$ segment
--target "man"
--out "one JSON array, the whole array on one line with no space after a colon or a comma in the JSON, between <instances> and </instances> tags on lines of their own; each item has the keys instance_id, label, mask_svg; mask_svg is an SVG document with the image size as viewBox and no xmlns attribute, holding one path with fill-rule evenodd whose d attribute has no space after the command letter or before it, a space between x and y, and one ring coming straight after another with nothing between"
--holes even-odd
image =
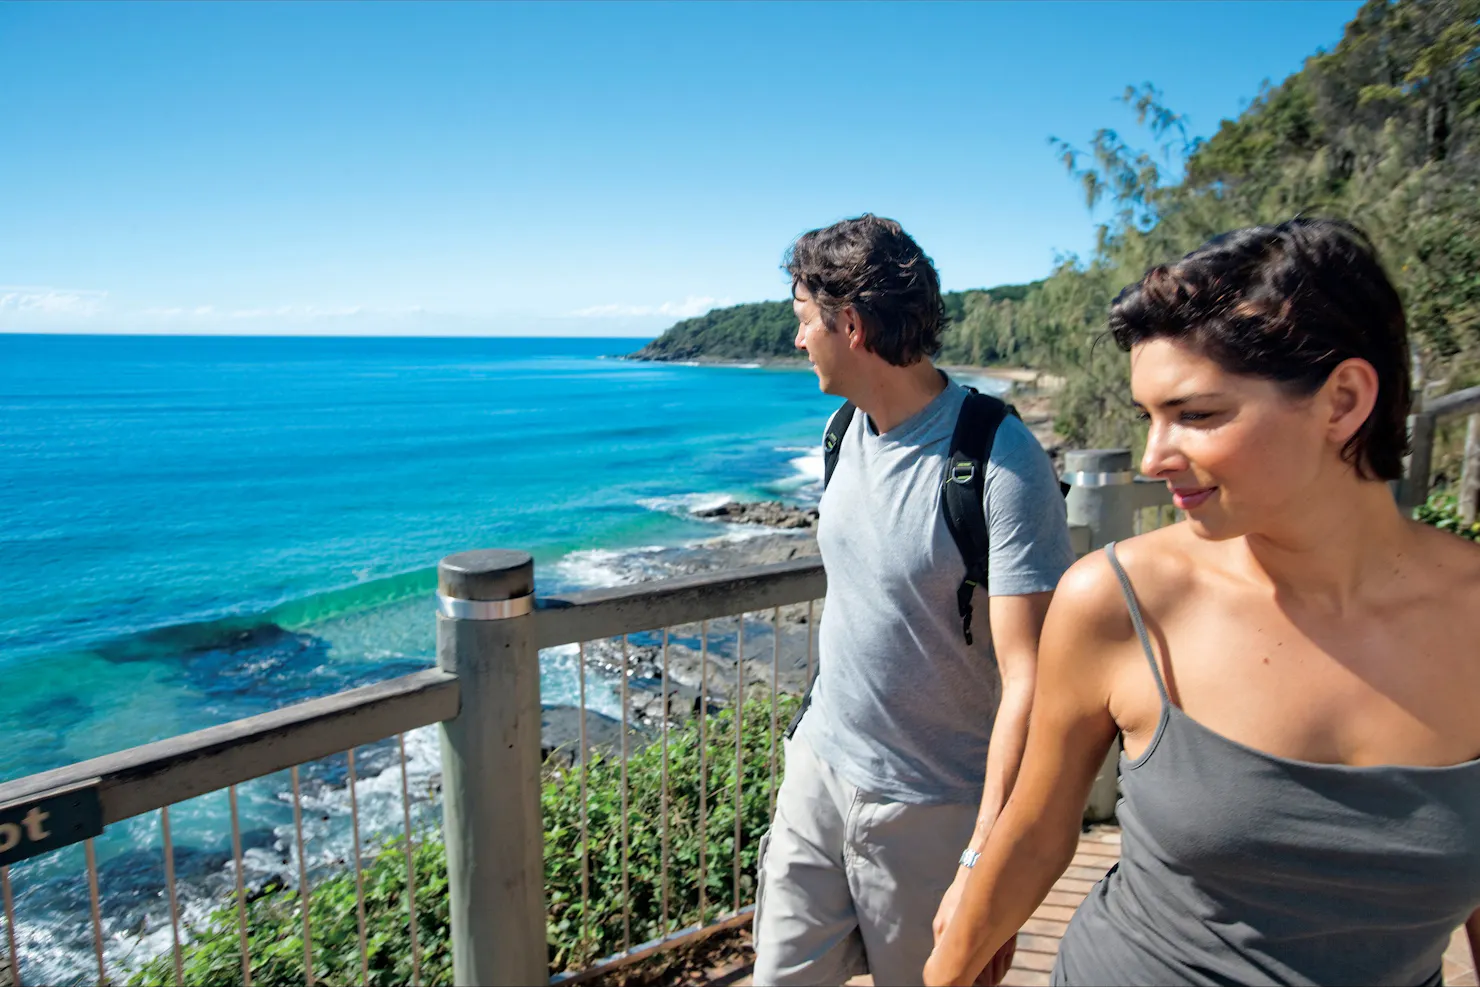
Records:
<instances>
[{"instance_id":1,"label":"man","mask_svg":"<svg viewBox=\"0 0 1480 987\"><path fill-rule=\"evenodd\" d=\"M796 345L807 352L823 392L849 400L858 410L838 445L836 467L822 498L818 539L828 578L815 689L787 749L787 767L773 823L762 848L755 926L756 984L839 984L858 973L871 972L876 984L918 984L933 944L932 918L952 909L973 850L980 850L1016 776L1026 737L1040 629L1053 587L1073 560L1059 486L1047 456L1017 417L1003 418L985 461L984 507L989 539L987 586L975 588L976 633L965 633L956 595L968 570L940 508L951 440L968 392L932 365L945 321L937 274L930 260L896 222L868 215L800 236L786 258L799 326Z\"/></svg>"}]
</instances>

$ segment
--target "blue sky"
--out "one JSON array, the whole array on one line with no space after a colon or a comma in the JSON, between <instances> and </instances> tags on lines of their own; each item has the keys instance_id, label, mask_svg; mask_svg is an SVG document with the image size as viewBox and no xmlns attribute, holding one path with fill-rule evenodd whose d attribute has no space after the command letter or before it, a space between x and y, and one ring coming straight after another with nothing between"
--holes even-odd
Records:
<instances>
[{"instance_id":1,"label":"blue sky","mask_svg":"<svg viewBox=\"0 0 1480 987\"><path fill-rule=\"evenodd\" d=\"M780 255L799 232L868 210L899 219L935 259L947 289L1019 282L1046 275L1057 253L1090 250L1094 223L1047 143L1050 134L1083 145L1101 125L1134 131L1133 115L1114 99L1127 85L1152 81L1203 136L1244 107L1264 79L1281 80L1319 48L1334 46L1358 2L1278 3L703 4L0 4L0 331L642 335L714 305L786 296Z\"/></svg>"}]
</instances>

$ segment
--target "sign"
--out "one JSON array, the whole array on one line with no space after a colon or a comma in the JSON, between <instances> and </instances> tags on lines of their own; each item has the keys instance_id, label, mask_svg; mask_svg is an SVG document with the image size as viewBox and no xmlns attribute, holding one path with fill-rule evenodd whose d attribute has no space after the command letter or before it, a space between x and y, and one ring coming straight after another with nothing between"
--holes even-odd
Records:
<instances>
[{"instance_id":1,"label":"sign","mask_svg":"<svg viewBox=\"0 0 1480 987\"><path fill-rule=\"evenodd\" d=\"M101 805L98 793L98 778L74 786L44 793L0 806L0 866L7 866L40 854L76 843L101 834L103 830Z\"/></svg>"}]
</instances>

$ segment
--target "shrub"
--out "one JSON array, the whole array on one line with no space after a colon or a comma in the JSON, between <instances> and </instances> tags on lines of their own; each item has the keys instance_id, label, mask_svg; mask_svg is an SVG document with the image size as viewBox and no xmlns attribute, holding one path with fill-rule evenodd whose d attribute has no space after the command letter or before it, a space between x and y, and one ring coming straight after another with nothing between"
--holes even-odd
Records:
<instances>
[{"instance_id":1,"label":"shrub","mask_svg":"<svg viewBox=\"0 0 1480 987\"><path fill-rule=\"evenodd\" d=\"M1432 493L1426 503L1416 509L1414 515L1415 519L1453 533L1472 541L1480 541L1480 522L1466 523L1459 514L1457 498L1453 495L1446 493Z\"/></svg>"}]
</instances>

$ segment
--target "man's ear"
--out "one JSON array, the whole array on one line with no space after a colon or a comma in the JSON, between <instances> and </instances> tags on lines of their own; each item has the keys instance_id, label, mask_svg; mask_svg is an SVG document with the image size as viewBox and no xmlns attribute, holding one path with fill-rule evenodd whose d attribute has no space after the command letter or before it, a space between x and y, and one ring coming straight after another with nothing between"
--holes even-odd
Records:
<instances>
[{"instance_id":1,"label":"man's ear","mask_svg":"<svg viewBox=\"0 0 1480 987\"><path fill-rule=\"evenodd\" d=\"M864 330L861 318L856 309L850 305L840 310L838 314L838 327L844 334L848 340L850 349L857 351L866 351L867 347L864 338Z\"/></svg>"}]
</instances>

